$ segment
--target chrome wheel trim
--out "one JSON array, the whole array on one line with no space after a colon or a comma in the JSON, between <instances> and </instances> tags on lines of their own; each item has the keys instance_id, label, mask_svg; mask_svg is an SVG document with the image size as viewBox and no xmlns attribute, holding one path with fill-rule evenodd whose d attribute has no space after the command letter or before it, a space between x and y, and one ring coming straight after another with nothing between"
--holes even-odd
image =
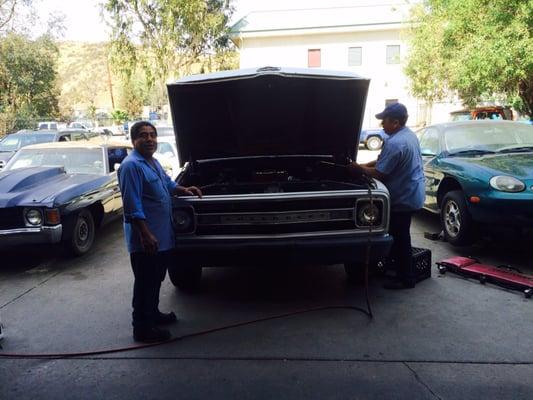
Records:
<instances>
[{"instance_id":1,"label":"chrome wheel trim","mask_svg":"<svg viewBox=\"0 0 533 400\"><path fill-rule=\"evenodd\" d=\"M456 237L460 234L461 230L461 215L460 211L459 206L455 201L450 200L445 204L444 217L444 223L446 231L450 237Z\"/></svg>"}]
</instances>

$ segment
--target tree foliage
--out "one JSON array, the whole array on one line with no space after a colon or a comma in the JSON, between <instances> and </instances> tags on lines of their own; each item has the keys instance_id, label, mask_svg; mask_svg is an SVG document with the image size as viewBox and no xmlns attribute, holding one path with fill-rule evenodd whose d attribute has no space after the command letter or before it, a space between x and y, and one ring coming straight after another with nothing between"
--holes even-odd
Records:
<instances>
[{"instance_id":1,"label":"tree foliage","mask_svg":"<svg viewBox=\"0 0 533 400\"><path fill-rule=\"evenodd\" d=\"M533 116L533 40L532 36L533 16L533 0L425 0L413 8L412 18L414 22L410 32L411 51L407 62L406 73L411 79L411 87L413 94L430 102L440 100L450 94L457 93L466 105L472 106L481 101L498 98Z\"/></svg>"},{"instance_id":2,"label":"tree foliage","mask_svg":"<svg viewBox=\"0 0 533 400\"><path fill-rule=\"evenodd\" d=\"M112 31L111 43L117 66L127 75L131 75L139 65L144 70L149 85L177 77L190 71L191 66L207 54L216 55L227 50L230 45L228 34L228 22L233 10L230 0L107 0L104 6Z\"/></svg>"},{"instance_id":3,"label":"tree foliage","mask_svg":"<svg viewBox=\"0 0 533 400\"><path fill-rule=\"evenodd\" d=\"M54 118L58 112L58 98L59 92L56 85L56 62L58 50L53 40L47 34L35 40L31 40L25 36L20 34L10 33L0 39L0 97L0 117L4 126L0 126L0 130L5 129L9 130L27 127L32 124L32 119L41 118Z\"/></svg>"}]
</instances>

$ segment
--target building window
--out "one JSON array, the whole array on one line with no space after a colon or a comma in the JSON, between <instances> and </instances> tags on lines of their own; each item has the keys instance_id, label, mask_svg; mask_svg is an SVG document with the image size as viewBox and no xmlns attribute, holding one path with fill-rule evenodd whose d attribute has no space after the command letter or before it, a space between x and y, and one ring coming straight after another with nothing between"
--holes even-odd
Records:
<instances>
[{"instance_id":1,"label":"building window","mask_svg":"<svg viewBox=\"0 0 533 400\"><path fill-rule=\"evenodd\" d=\"M362 48L360 47L349 47L348 52L348 66L361 66L362 64Z\"/></svg>"},{"instance_id":2,"label":"building window","mask_svg":"<svg viewBox=\"0 0 533 400\"><path fill-rule=\"evenodd\" d=\"M398 45L388 45L386 49L386 63L389 64L399 64L400 62L400 46Z\"/></svg>"},{"instance_id":3,"label":"building window","mask_svg":"<svg viewBox=\"0 0 533 400\"><path fill-rule=\"evenodd\" d=\"M308 67L321 67L321 50L319 49L309 49L308 52Z\"/></svg>"}]
</instances>

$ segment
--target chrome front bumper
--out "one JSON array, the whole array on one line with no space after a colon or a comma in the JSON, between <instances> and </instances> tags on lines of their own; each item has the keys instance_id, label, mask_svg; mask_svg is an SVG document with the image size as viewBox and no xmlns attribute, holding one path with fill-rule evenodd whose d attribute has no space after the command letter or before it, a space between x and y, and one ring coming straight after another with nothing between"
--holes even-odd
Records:
<instances>
[{"instance_id":1,"label":"chrome front bumper","mask_svg":"<svg viewBox=\"0 0 533 400\"><path fill-rule=\"evenodd\" d=\"M56 243L60 241L62 236L62 224L53 226L29 227L23 228L0 230L0 248L2 248L16 245L46 243Z\"/></svg>"}]
</instances>

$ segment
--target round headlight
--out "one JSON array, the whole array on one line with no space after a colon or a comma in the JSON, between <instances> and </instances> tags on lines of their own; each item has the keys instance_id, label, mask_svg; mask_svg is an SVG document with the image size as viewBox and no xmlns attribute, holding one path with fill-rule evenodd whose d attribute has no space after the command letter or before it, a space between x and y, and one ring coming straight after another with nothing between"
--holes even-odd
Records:
<instances>
[{"instance_id":1,"label":"round headlight","mask_svg":"<svg viewBox=\"0 0 533 400\"><path fill-rule=\"evenodd\" d=\"M380 212L378 207L375 204L367 203L357 208L357 221L358 225L368 226L369 225L374 225L378 223L379 219L379 214Z\"/></svg>"},{"instance_id":2,"label":"round headlight","mask_svg":"<svg viewBox=\"0 0 533 400\"><path fill-rule=\"evenodd\" d=\"M194 220L192 215L189 210L183 210L177 209L179 210L174 210L173 215L173 220L176 231L181 232L187 232L192 230Z\"/></svg>"},{"instance_id":3,"label":"round headlight","mask_svg":"<svg viewBox=\"0 0 533 400\"><path fill-rule=\"evenodd\" d=\"M42 221L42 215L40 210L38 209L27 209L25 213L25 218L27 222L31 225L41 225Z\"/></svg>"},{"instance_id":4,"label":"round headlight","mask_svg":"<svg viewBox=\"0 0 533 400\"><path fill-rule=\"evenodd\" d=\"M519 192L525 190L525 184L521 181L511 176L493 176L489 182L491 187L497 190L507 192Z\"/></svg>"}]
</instances>

